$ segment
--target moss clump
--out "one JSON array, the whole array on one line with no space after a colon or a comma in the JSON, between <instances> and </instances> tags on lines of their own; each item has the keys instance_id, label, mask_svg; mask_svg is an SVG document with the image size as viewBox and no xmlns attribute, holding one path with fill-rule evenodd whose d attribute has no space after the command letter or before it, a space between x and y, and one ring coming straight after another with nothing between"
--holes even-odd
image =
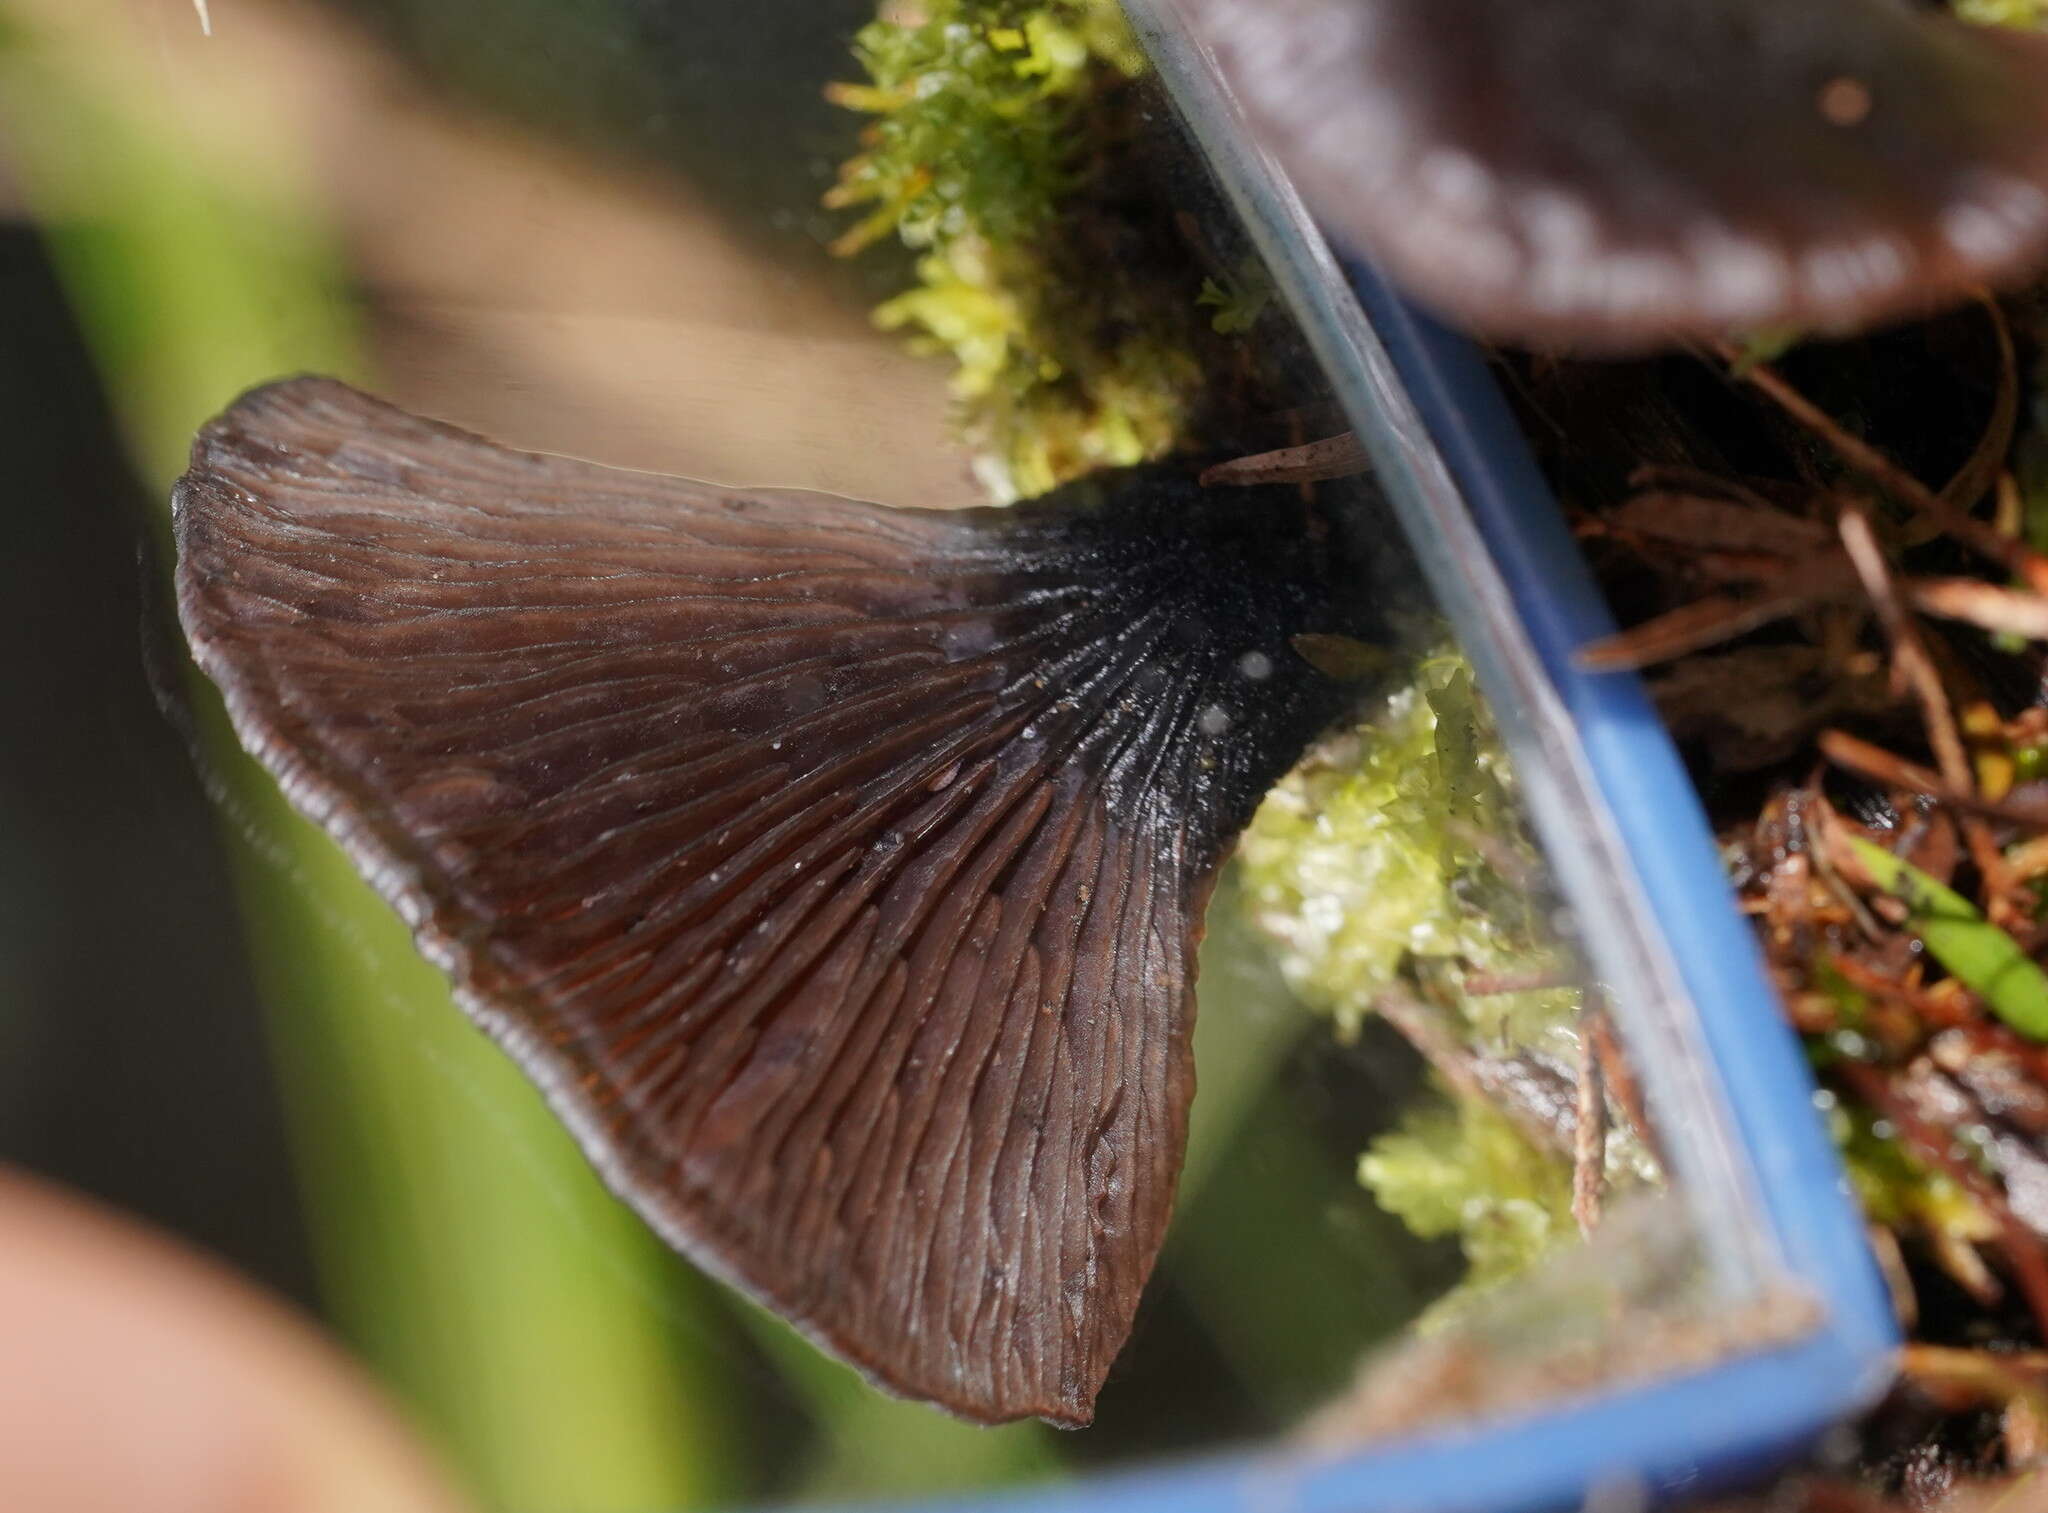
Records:
<instances>
[{"instance_id":1,"label":"moss clump","mask_svg":"<svg viewBox=\"0 0 2048 1513\"><path fill-rule=\"evenodd\" d=\"M918 285L877 308L879 324L910 333L920 349L951 355L964 429L990 491L1003 498L1029 497L1097 467L1130 464L1162 455L1181 437L1205 382L1198 272L1176 287L1189 253L1174 243L1164 186L1142 171L1143 134L1131 86L1145 62L1113 0L917 0L889 7L855 42L868 82L835 86L830 97L873 118L826 203L868 211L835 245L849 255L893 233L918 252Z\"/></svg>"},{"instance_id":2,"label":"moss clump","mask_svg":"<svg viewBox=\"0 0 2048 1513\"><path fill-rule=\"evenodd\" d=\"M1532 1056L1566 1068L1577 1059L1581 993L1571 986L1476 992L1560 968L1537 848L1522 829L1506 754L1464 660L1443 650L1426 656L1354 731L1326 742L1276 788L1257 813L1240 849L1252 917L1282 946L1282 969L1302 999L1335 1017L1340 1033L1354 1032L1382 995L1395 990L1431 1004L1474 1057ZM1484 1098L1462 1093L1432 1097L1371 1146L1360 1162L1360 1178L1381 1204L1422 1237L1457 1236L1470 1265L1465 1280L1435 1311L1442 1318L1478 1292L1521 1271L1555 1241L1573 1234L1570 1166ZM1630 1184L1655 1178L1654 1163L1632 1134L1616 1129L1606 1151L1609 1179Z\"/></svg>"},{"instance_id":3,"label":"moss clump","mask_svg":"<svg viewBox=\"0 0 2048 1513\"><path fill-rule=\"evenodd\" d=\"M1282 968L1295 991L1353 1032L1380 993L1405 983L1458 1008L1474 1036L1488 1043L1572 1054L1579 993L1570 987L1469 997L1461 986L1473 974L1525 973L1555 959L1548 910L1527 880L1542 873L1540 857L1520 826L1507 758L1464 659L1444 650L1422 657L1410 677L1353 731L1324 742L1266 798L1240 847L1254 918L1283 946Z\"/></svg>"},{"instance_id":4,"label":"moss clump","mask_svg":"<svg viewBox=\"0 0 2048 1513\"><path fill-rule=\"evenodd\" d=\"M2048 28L2048 0L1953 0L1953 9L1962 19L1976 24L2001 25L2023 28Z\"/></svg>"},{"instance_id":5,"label":"moss clump","mask_svg":"<svg viewBox=\"0 0 2048 1513\"><path fill-rule=\"evenodd\" d=\"M1407 1112L1398 1131L1379 1137L1359 1162L1360 1179L1379 1203L1421 1238L1458 1237L1469 1267L1460 1287L1437 1304L1432 1316L1441 1319L1475 1294L1521 1273L1556 1241L1576 1234L1571 1208L1571 1175L1563 1161L1533 1147L1509 1121L1478 1098L1435 1099Z\"/></svg>"},{"instance_id":6,"label":"moss clump","mask_svg":"<svg viewBox=\"0 0 2048 1513\"><path fill-rule=\"evenodd\" d=\"M1103 72L1131 78L1142 70L1142 57L1111 0L1056 0L1028 5L1009 0L931 0L923 5L892 7L856 36L855 53L872 82L831 86L828 98L874 117L859 154L844 165L828 203L840 207L875 207L839 240L834 250L850 254L894 232L914 246L943 246L969 231L999 245L1038 239L1056 219L1061 198L1072 185L1069 135L1079 103L1103 85Z\"/></svg>"},{"instance_id":7,"label":"moss clump","mask_svg":"<svg viewBox=\"0 0 2048 1513\"><path fill-rule=\"evenodd\" d=\"M1850 1182L1871 1221L1903 1234L1921 1233L1937 1243L1972 1244L1990 1242L1999 1236L1996 1222L1961 1185L1944 1173L1930 1170L1908 1153L1891 1127L1859 1105L1845 1104L1829 1095L1826 1105L1827 1124L1843 1159Z\"/></svg>"}]
</instances>

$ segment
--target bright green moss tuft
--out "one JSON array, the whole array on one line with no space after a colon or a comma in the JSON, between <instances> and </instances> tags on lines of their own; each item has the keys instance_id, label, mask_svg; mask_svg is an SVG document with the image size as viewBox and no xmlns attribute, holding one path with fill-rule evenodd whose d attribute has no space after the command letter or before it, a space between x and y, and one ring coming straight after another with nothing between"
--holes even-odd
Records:
<instances>
[{"instance_id":1,"label":"bright green moss tuft","mask_svg":"<svg viewBox=\"0 0 2048 1513\"><path fill-rule=\"evenodd\" d=\"M1386 993L1394 990L1432 1006L1475 1057L1531 1056L1562 1069L1576 1064L1582 995L1571 986L1481 993L1509 976L1540 979L1558 967L1540 856L1521 826L1506 754L1463 658L1441 651L1426 656L1355 730L1325 742L1274 790L1256 815L1241 847L1244 883L1255 920L1280 944L1282 969L1299 995L1352 1034ZM1440 1315L1521 1270L1556 1241L1572 1235L1570 1166L1556 1150L1540 1146L1483 1097L1435 1095L1374 1143L1360 1162L1360 1177L1381 1205L1423 1237L1457 1236L1470 1264L1464 1283L1438 1306ZM1657 1179L1654 1161L1633 1136L1618 1128L1609 1136L1608 1180L1630 1186Z\"/></svg>"},{"instance_id":2,"label":"bright green moss tuft","mask_svg":"<svg viewBox=\"0 0 2048 1513\"><path fill-rule=\"evenodd\" d=\"M1389 987L1409 983L1458 1008L1475 1037L1570 1056L1580 995L1568 988L1467 997L1460 984L1473 973L1526 973L1553 960L1542 890L1526 884L1543 871L1540 857L1520 828L1507 758L1462 657L1441 651L1421 658L1414 671L1356 730L1326 741L1269 795L1246 832L1241 851L1253 916L1282 945L1282 968L1296 993L1352 1031ZM1521 875L1502 877L1503 863Z\"/></svg>"},{"instance_id":3,"label":"bright green moss tuft","mask_svg":"<svg viewBox=\"0 0 2048 1513\"><path fill-rule=\"evenodd\" d=\"M1903 1147L1894 1129L1861 1107L1830 1099L1826 1110L1828 1126L1843 1159L1849 1180L1870 1221L1901 1233L1928 1235L1940 1247L1991 1242L2000 1234L1996 1222L1954 1178L1923 1165Z\"/></svg>"},{"instance_id":4,"label":"bright green moss tuft","mask_svg":"<svg viewBox=\"0 0 2048 1513\"><path fill-rule=\"evenodd\" d=\"M1455 1310L1466 1298L1521 1273L1556 1241L1577 1234L1571 1214L1571 1176L1563 1161L1533 1147L1509 1121L1479 1099L1432 1100L1407 1112L1398 1131L1379 1137L1359 1162L1360 1179L1383 1207L1423 1238L1458 1237L1469 1267L1461 1286L1437 1304L1438 1315Z\"/></svg>"},{"instance_id":5,"label":"bright green moss tuft","mask_svg":"<svg viewBox=\"0 0 2048 1513\"><path fill-rule=\"evenodd\" d=\"M875 311L880 325L908 333L919 349L952 356L963 427L993 494L1026 498L1098 467L1131 464L1164 454L1180 439L1205 377L1189 331L1207 324L1195 307L1199 278L1182 290L1159 287L1166 267L1155 227L1157 187L1126 159L1133 136L1130 84L1145 64L1114 0L919 0L889 6L855 43L869 82L834 86L832 99L871 116L860 153L844 165L827 204L867 212L835 245L849 255L893 234L920 253L917 285Z\"/></svg>"},{"instance_id":6,"label":"bright green moss tuft","mask_svg":"<svg viewBox=\"0 0 2048 1513\"><path fill-rule=\"evenodd\" d=\"M856 251L893 232L913 246L940 246L969 233L1000 245L1036 238L1048 230L1073 179L1069 134L1081 103L1103 83L1102 72L1134 77L1143 62L1113 0L1059 0L1030 4L1009 0L926 0L918 5L894 5L856 36L855 52L871 83L834 85L828 93L835 102L873 116L860 154L844 165L828 204L874 208L836 244L841 252Z\"/></svg>"},{"instance_id":7,"label":"bright green moss tuft","mask_svg":"<svg viewBox=\"0 0 2048 1513\"><path fill-rule=\"evenodd\" d=\"M2021 28L2048 28L2048 0L1953 0L1953 9L1964 20L1979 24L2011 26Z\"/></svg>"}]
</instances>

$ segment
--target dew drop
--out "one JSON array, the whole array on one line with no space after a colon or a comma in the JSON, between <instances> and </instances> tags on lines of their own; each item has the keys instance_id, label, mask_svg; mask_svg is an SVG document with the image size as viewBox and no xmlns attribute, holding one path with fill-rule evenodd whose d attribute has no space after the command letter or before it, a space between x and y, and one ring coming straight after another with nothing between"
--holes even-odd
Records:
<instances>
[{"instance_id":1,"label":"dew drop","mask_svg":"<svg viewBox=\"0 0 2048 1513\"><path fill-rule=\"evenodd\" d=\"M990 620L977 618L949 625L941 632L941 646L950 660L957 660L986 652L994 645L996 633L994 624Z\"/></svg>"}]
</instances>

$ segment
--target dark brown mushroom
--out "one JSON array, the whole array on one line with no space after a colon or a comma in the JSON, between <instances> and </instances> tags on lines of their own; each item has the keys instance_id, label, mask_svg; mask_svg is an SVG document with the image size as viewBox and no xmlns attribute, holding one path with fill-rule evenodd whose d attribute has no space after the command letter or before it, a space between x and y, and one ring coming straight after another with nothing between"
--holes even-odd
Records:
<instances>
[{"instance_id":1,"label":"dark brown mushroom","mask_svg":"<svg viewBox=\"0 0 2048 1513\"><path fill-rule=\"evenodd\" d=\"M240 737L406 918L471 1015L532 1074L607 1180L672 1243L889 1387L975 1419L1085 1423L1160 1245L1181 1159L1190 1096L1193 946L1219 859L1265 790L1340 707L1344 692L1288 649L1295 633L1371 634L1334 594L1355 572L1340 523L1307 530L1296 490L1203 491L1171 469L1109 475L1013 510L898 511L821 495L734 490L510 451L319 379L257 390L202 432L176 500L180 613L199 662L221 687Z\"/></svg>"},{"instance_id":2,"label":"dark brown mushroom","mask_svg":"<svg viewBox=\"0 0 2048 1513\"><path fill-rule=\"evenodd\" d=\"M2014 282L2048 261L2048 36L1972 27L1903 0L1179 0L1262 136L1329 226L1437 310L1492 337L1589 349L1628 349L1680 337L1786 325L1827 331L1866 326L1951 302L1975 285Z\"/></svg>"}]
</instances>

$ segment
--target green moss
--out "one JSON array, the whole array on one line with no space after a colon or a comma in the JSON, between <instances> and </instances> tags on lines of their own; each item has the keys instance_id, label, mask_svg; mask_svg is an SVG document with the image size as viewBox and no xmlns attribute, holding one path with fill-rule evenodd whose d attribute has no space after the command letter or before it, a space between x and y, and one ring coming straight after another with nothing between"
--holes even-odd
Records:
<instances>
[{"instance_id":1,"label":"green moss","mask_svg":"<svg viewBox=\"0 0 2048 1513\"><path fill-rule=\"evenodd\" d=\"M1540 890L1525 885L1543 870L1537 850L1521 829L1507 757L1463 658L1441 650L1420 659L1412 675L1354 730L1324 742L1261 804L1240 848L1253 916L1282 947L1282 968L1296 993L1352 1032L1380 994L1403 982L1460 1011L1475 1038L1571 1055L1579 995L1573 988L1466 996L1462 981L1476 973L1529 972L1555 960Z\"/></svg>"},{"instance_id":2,"label":"green moss","mask_svg":"<svg viewBox=\"0 0 2048 1513\"><path fill-rule=\"evenodd\" d=\"M1930 1170L1911 1156L1889 1126L1861 1107L1830 1100L1827 1109L1828 1127L1842 1156L1849 1179L1871 1221L1897 1231L1918 1232L1953 1241L1973 1243L1996 1239L1998 1230L1994 1221L1962 1186L1942 1172Z\"/></svg>"},{"instance_id":3,"label":"green moss","mask_svg":"<svg viewBox=\"0 0 2048 1513\"><path fill-rule=\"evenodd\" d=\"M2048 27L2048 0L1953 0L1953 9L1964 20L1979 24L2034 28Z\"/></svg>"},{"instance_id":4,"label":"green moss","mask_svg":"<svg viewBox=\"0 0 2048 1513\"><path fill-rule=\"evenodd\" d=\"M1110 0L1058 0L1030 5L1007 0L933 0L917 7L895 6L857 35L854 50L871 83L834 85L827 93L835 102L874 116L861 153L844 165L829 204L874 208L838 242L838 250L851 253L893 232L913 246L941 246L970 231L995 244L1032 240L1048 230L1073 179L1067 135L1081 102L1100 85L1102 69L1129 76L1141 70L1141 55Z\"/></svg>"},{"instance_id":5,"label":"green moss","mask_svg":"<svg viewBox=\"0 0 2048 1513\"><path fill-rule=\"evenodd\" d=\"M1205 380L1193 333L1206 325L1195 307L1199 278L1171 289L1176 260L1146 222L1168 218L1156 201L1161 190L1127 160L1134 135L1129 85L1144 69L1143 57L1113 0L920 0L891 6L855 42L868 82L834 86L832 99L871 116L860 153L845 164L827 204L866 211L835 246L849 255L893 234L919 253L916 286L877 308L878 323L911 336L915 348L952 357L963 428L991 491L1003 499L1030 496L1100 466L1130 464L1161 455L1180 438Z\"/></svg>"},{"instance_id":6,"label":"green moss","mask_svg":"<svg viewBox=\"0 0 2048 1513\"><path fill-rule=\"evenodd\" d=\"M1397 989L1435 1005L1477 1056L1535 1052L1568 1067L1577 1057L1581 994L1571 987L1489 994L1466 991L1479 974L1527 974L1557 965L1537 849L1521 825L1505 750L1461 657L1431 652L1353 731L1325 742L1267 797L1240 849L1253 916L1280 945L1283 972L1303 1000L1335 1017L1340 1033L1354 1032L1382 994ZM1525 1267L1556 1241L1572 1235L1570 1169L1558 1153L1535 1145L1501 1112L1480 1097L1434 1095L1363 1155L1359 1176L1380 1204L1422 1237L1457 1236L1469 1263L1467 1278L1435 1311L1439 1318ZM1607 1151L1609 1179L1630 1184L1655 1178L1654 1164L1635 1140L1617 1130Z\"/></svg>"},{"instance_id":7,"label":"green moss","mask_svg":"<svg viewBox=\"0 0 2048 1513\"><path fill-rule=\"evenodd\" d=\"M1219 277L1204 278L1196 303L1214 310L1210 325L1218 334L1233 335L1246 333L1253 329L1276 293L1262 263L1252 258L1232 272Z\"/></svg>"},{"instance_id":8,"label":"green moss","mask_svg":"<svg viewBox=\"0 0 2048 1513\"><path fill-rule=\"evenodd\" d=\"M1504 1117L1478 1099L1435 1099L1407 1113L1398 1131L1378 1138L1359 1162L1360 1177L1382 1207L1398 1216L1418 1237L1457 1237L1469 1264L1461 1287L1437 1304L1432 1316L1439 1319L1455 1311L1469 1298L1522 1272L1555 1242L1576 1233L1571 1213L1571 1176L1564 1163L1532 1147Z\"/></svg>"}]
</instances>

